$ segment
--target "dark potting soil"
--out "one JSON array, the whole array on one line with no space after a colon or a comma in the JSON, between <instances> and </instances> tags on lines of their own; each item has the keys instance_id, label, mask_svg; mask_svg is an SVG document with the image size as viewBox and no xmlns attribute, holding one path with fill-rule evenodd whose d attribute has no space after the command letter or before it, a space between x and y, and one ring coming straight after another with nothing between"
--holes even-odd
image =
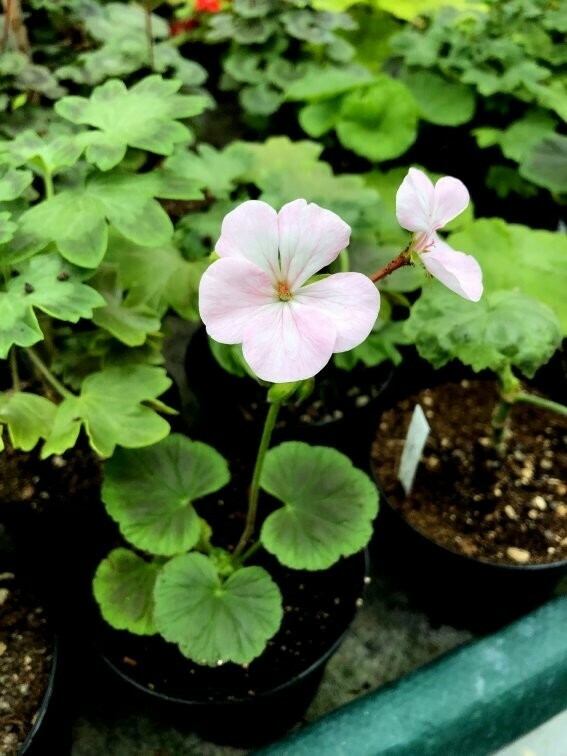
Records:
<instances>
[{"instance_id":1,"label":"dark potting soil","mask_svg":"<svg viewBox=\"0 0 567 756\"><path fill-rule=\"evenodd\" d=\"M364 582L364 557L360 554L342 561L325 572L296 571L284 568L271 558L263 557L257 562L266 567L279 586L283 596L284 616L281 628L268 644L264 654L248 665L220 664L215 668L199 666L183 656L175 645L168 643L159 637L137 637L125 632L113 631L101 623L99 639L101 650L114 665L141 686L175 698L206 702L213 701L218 702L252 698L288 681L306 670L331 648L347 629L361 600Z\"/></svg>"},{"instance_id":2,"label":"dark potting soil","mask_svg":"<svg viewBox=\"0 0 567 756\"><path fill-rule=\"evenodd\" d=\"M524 404L516 404L511 411L510 434L504 456L499 458L492 446L490 420L497 396L495 385L488 381L464 380L459 384L446 384L415 393L383 414L371 452L374 473L389 501L412 526L432 540L454 551L482 560L512 564L550 563L567 559L567 419L547 410ZM424 410L431 429L417 473L412 493L406 497L397 477L401 455L411 416L418 402Z\"/></svg>"},{"instance_id":3,"label":"dark potting soil","mask_svg":"<svg viewBox=\"0 0 567 756\"><path fill-rule=\"evenodd\" d=\"M48 685L52 659L53 643L48 628L44 609L22 585L17 576L12 572L0 573L0 755L9 756L17 754L33 725Z\"/></svg>"}]
</instances>

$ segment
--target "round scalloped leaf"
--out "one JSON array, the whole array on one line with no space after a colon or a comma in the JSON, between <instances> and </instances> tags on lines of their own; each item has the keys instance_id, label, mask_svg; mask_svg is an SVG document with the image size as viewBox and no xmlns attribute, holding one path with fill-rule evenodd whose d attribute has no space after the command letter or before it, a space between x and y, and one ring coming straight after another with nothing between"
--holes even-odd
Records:
<instances>
[{"instance_id":1,"label":"round scalloped leaf","mask_svg":"<svg viewBox=\"0 0 567 756\"><path fill-rule=\"evenodd\" d=\"M153 620L153 592L156 579L160 568L154 563L148 562L125 548L116 548L98 566L93 583L93 592L105 620L115 629L128 631L138 635L154 635L156 631Z\"/></svg>"},{"instance_id":2,"label":"round scalloped leaf","mask_svg":"<svg viewBox=\"0 0 567 756\"><path fill-rule=\"evenodd\" d=\"M265 116L270 115L277 111L283 102L283 97L276 90L266 83L261 83L254 86L247 86L242 89L239 96L240 102L244 110L255 115L260 115Z\"/></svg>"},{"instance_id":3,"label":"round scalloped leaf","mask_svg":"<svg viewBox=\"0 0 567 756\"><path fill-rule=\"evenodd\" d=\"M395 158L403 154L414 142L417 136L418 108L414 98L402 83L383 74L369 89L353 91L344 98L336 131L342 144L356 153L373 161L382 161Z\"/></svg>"},{"instance_id":4,"label":"round scalloped leaf","mask_svg":"<svg viewBox=\"0 0 567 756\"><path fill-rule=\"evenodd\" d=\"M106 464L102 496L108 512L118 523L125 538L137 547L160 555L171 556L188 550L195 546L200 537L200 522L192 502L222 488L230 478L226 460L211 447L201 442L193 441L179 434L172 434L155 445L137 450L119 449Z\"/></svg>"},{"instance_id":5,"label":"round scalloped leaf","mask_svg":"<svg viewBox=\"0 0 567 756\"><path fill-rule=\"evenodd\" d=\"M561 343L561 325L557 316L552 309L540 301L517 290L492 291L484 294L479 302L472 302L459 297L437 282L432 282L412 308L410 318L406 321L405 330L420 354L437 368L456 358L477 372L486 369L497 372L513 365L529 378L533 377L537 369L548 361Z\"/></svg>"},{"instance_id":6,"label":"round scalloped leaf","mask_svg":"<svg viewBox=\"0 0 567 756\"><path fill-rule=\"evenodd\" d=\"M0 213L0 244L4 244L13 238L14 233L17 229L17 225L11 221L11 214L7 212L2 212L4 213Z\"/></svg>"},{"instance_id":7,"label":"round scalloped leaf","mask_svg":"<svg viewBox=\"0 0 567 756\"><path fill-rule=\"evenodd\" d=\"M232 7L235 14L244 18L251 18L251 19L263 17L269 14L274 8L274 4L273 0L233 0Z\"/></svg>"},{"instance_id":8,"label":"round scalloped leaf","mask_svg":"<svg viewBox=\"0 0 567 756\"><path fill-rule=\"evenodd\" d=\"M155 608L154 617L157 629L166 640L177 644L184 655L200 664L215 665L225 662L247 664L262 653L268 640L279 630L283 614L281 593L269 574L261 566L243 567L223 581L206 555L193 553L175 557L163 567L156 582L154 593Z\"/></svg>"},{"instance_id":9,"label":"round scalloped leaf","mask_svg":"<svg viewBox=\"0 0 567 756\"><path fill-rule=\"evenodd\" d=\"M454 126L466 123L472 119L475 111L475 96L472 88L459 82L450 81L435 73L428 71L418 71L407 74L402 81L408 88L418 104L422 118L434 124L449 126Z\"/></svg>"},{"instance_id":10,"label":"round scalloped leaf","mask_svg":"<svg viewBox=\"0 0 567 756\"><path fill-rule=\"evenodd\" d=\"M372 522L378 511L378 493L375 485L365 473L354 467L348 458L333 448L321 446L313 447L301 442L287 442L268 451L262 472L260 484L263 489L284 503L283 507L275 511L266 518L261 531L261 541L265 548L277 557L282 564L295 569L319 570L328 568L343 556L349 556L367 545L372 533Z\"/></svg>"},{"instance_id":11,"label":"round scalloped leaf","mask_svg":"<svg viewBox=\"0 0 567 756\"><path fill-rule=\"evenodd\" d=\"M317 102L306 104L299 112L299 122L304 131L311 137L318 138L329 131L334 128L339 117L341 98L337 97Z\"/></svg>"},{"instance_id":12,"label":"round scalloped leaf","mask_svg":"<svg viewBox=\"0 0 567 756\"><path fill-rule=\"evenodd\" d=\"M46 438L50 431L57 406L44 397L22 391L13 392L12 391L0 393L0 423L7 425L12 446L23 451L31 451L41 438Z\"/></svg>"},{"instance_id":13,"label":"round scalloped leaf","mask_svg":"<svg viewBox=\"0 0 567 756\"><path fill-rule=\"evenodd\" d=\"M553 134L546 137L533 146L520 166L520 175L538 185L558 193L567 194L567 137L559 134Z\"/></svg>"}]
</instances>

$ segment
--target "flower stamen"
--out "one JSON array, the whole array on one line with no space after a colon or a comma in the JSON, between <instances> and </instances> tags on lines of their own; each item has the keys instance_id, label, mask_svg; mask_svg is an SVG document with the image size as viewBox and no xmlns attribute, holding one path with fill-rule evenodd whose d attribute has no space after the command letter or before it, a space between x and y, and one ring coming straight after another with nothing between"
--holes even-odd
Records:
<instances>
[{"instance_id":1,"label":"flower stamen","mask_svg":"<svg viewBox=\"0 0 567 756\"><path fill-rule=\"evenodd\" d=\"M281 301L288 301L293 297L288 287L285 283L279 283L278 288L278 296Z\"/></svg>"}]
</instances>

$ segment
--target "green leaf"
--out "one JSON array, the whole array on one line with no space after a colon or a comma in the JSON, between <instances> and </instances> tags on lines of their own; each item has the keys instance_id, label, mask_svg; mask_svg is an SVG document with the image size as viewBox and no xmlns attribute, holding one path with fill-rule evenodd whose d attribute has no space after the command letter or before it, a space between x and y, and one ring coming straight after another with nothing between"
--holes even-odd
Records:
<instances>
[{"instance_id":1,"label":"green leaf","mask_svg":"<svg viewBox=\"0 0 567 756\"><path fill-rule=\"evenodd\" d=\"M262 526L261 541L265 548L276 556L281 563L295 569L321 570L329 567L343 556L349 556L366 546L372 534L372 522L378 511L378 493L375 485L365 473L354 467L348 458L330 447L313 447L301 442L288 442L269 450L266 456L260 482L261 487L270 494L283 502L284 506L269 515Z\"/></svg>"},{"instance_id":2,"label":"green leaf","mask_svg":"<svg viewBox=\"0 0 567 756\"><path fill-rule=\"evenodd\" d=\"M417 136L418 109L413 97L402 83L383 74L370 89L352 92L344 98L340 113L340 119L336 127L337 134L342 144L356 153L374 161L383 161L400 156L412 145Z\"/></svg>"},{"instance_id":3,"label":"green leaf","mask_svg":"<svg viewBox=\"0 0 567 756\"><path fill-rule=\"evenodd\" d=\"M421 117L432 123L445 126L457 126L468 122L473 118L475 109L475 95L471 88L458 82L453 82L435 73L428 71L416 71L405 75L402 80L417 102Z\"/></svg>"},{"instance_id":4,"label":"green leaf","mask_svg":"<svg viewBox=\"0 0 567 756\"><path fill-rule=\"evenodd\" d=\"M200 534L200 520L192 504L196 500L221 489L230 479L227 463L223 457L211 447L178 434L173 434L153 446L134 450L118 450L106 464L102 496L108 512L118 523L125 538L137 547L155 554L170 556L189 550L197 544Z\"/></svg>"},{"instance_id":5,"label":"green leaf","mask_svg":"<svg viewBox=\"0 0 567 756\"><path fill-rule=\"evenodd\" d=\"M143 174L112 173L93 176L84 187L60 192L53 198L38 204L24 213L19 220L19 228L9 248L13 256L36 251L54 241L62 255L71 262L82 267L94 268L99 266L106 251L108 240L108 222L117 228L127 238L140 245L148 247L168 243L173 235L173 226L166 212L154 196L179 199L197 199L202 196L195 181L188 181L174 176L168 171L159 169Z\"/></svg>"},{"instance_id":6,"label":"green leaf","mask_svg":"<svg viewBox=\"0 0 567 756\"><path fill-rule=\"evenodd\" d=\"M15 297L10 293L0 292L0 359L7 359L10 348L14 345L25 347L29 347L43 339L43 334L33 310L22 297Z\"/></svg>"},{"instance_id":7,"label":"green leaf","mask_svg":"<svg viewBox=\"0 0 567 756\"><path fill-rule=\"evenodd\" d=\"M263 82L257 85L243 87L239 94L239 101L245 111L254 115L267 116L276 112L280 107L283 101L283 97L279 92L266 82Z\"/></svg>"},{"instance_id":8,"label":"green leaf","mask_svg":"<svg viewBox=\"0 0 567 756\"><path fill-rule=\"evenodd\" d=\"M210 560L204 555L194 553L175 557L163 567L157 580L154 593L156 626L165 639L178 645L183 654L197 663L214 666L227 662L247 664L262 653L268 641L279 629L283 615L281 594L277 586L266 571L259 567L242 567L224 581L219 576Z\"/></svg>"},{"instance_id":9,"label":"green leaf","mask_svg":"<svg viewBox=\"0 0 567 756\"><path fill-rule=\"evenodd\" d=\"M240 143L239 148L253 158L245 178L252 181L262 190L261 199L274 207L278 207L299 197L308 197L309 200L333 211L351 225L355 224L366 211L372 212L379 199L377 193L366 186L363 178L359 175L343 174L334 176L330 166L319 158L323 145L308 141L292 142L286 137L272 137L263 144L248 144Z\"/></svg>"},{"instance_id":10,"label":"green leaf","mask_svg":"<svg viewBox=\"0 0 567 756\"><path fill-rule=\"evenodd\" d=\"M157 633L153 620L153 591L160 568L154 563L148 562L125 548L116 548L101 562L96 571L93 582L93 592L105 620L115 629L128 631L137 635L152 635Z\"/></svg>"},{"instance_id":11,"label":"green leaf","mask_svg":"<svg viewBox=\"0 0 567 756\"><path fill-rule=\"evenodd\" d=\"M525 156L520 166L520 175L538 185L546 188L553 192L562 193L567 193L567 137L559 134L554 134L544 138L532 146Z\"/></svg>"},{"instance_id":12,"label":"green leaf","mask_svg":"<svg viewBox=\"0 0 567 756\"><path fill-rule=\"evenodd\" d=\"M44 338L34 312L34 308L40 309L53 317L76 323L81 317L90 318L94 307L100 306L105 302L95 290L80 282L77 272L54 253L35 257L17 267L17 275L9 280L6 292L0 292L0 358L5 359L12 344L28 348Z\"/></svg>"},{"instance_id":13,"label":"green leaf","mask_svg":"<svg viewBox=\"0 0 567 756\"><path fill-rule=\"evenodd\" d=\"M235 14L247 18L256 18L265 16L274 10L274 0L233 0L232 6Z\"/></svg>"},{"instance_id":14,"label":"green leaf","mask_svg":"<svg viewBox=\"0 0 567 756\"><path fill-rule=\"evenodd\" d=\"M298 114L299 122L304 131L312 137L317 138L334 128L339 118L341 98L332 98L324 101L309 104L303 107Z\"/></svg>"},{"instance_id":15,"label":"green leaf","mask_svg":"<svg viewBox=\"0 0 567 756\"><path fill-rule=\"evenodd\" d=\"M20 298L30 306L36 307L54 318L76 323L82 318L92 318L94 308L104 306L104 299L91 287L81 282L78 270L68 264L56 253L52 253L35 257L16 267L18 275L10 279L6 290L15 298Z\"/></svg>"},{"instance_id":16,"label":"green leaf","mask_svg":"<svg viewBox=\"0 0 567 756\"><path fill-rule=\"evenodd\" d=\"M169 433L169 424L143 403L153 401L169 388L171 382L163 368L135 364L109 368L87 376L82 385L80 395L67 398L58 406L52 432L43 447L41 457L45 458L51 454L60 454L75 444L81 427L85 428L93 449L103 457L111 457L117 444L129 448L138 448L156 443Z\"/></svg>"},{"instance_id":17,"label":"green leaf","mask_svg":"<svg viewBox=\"0 0 567 756\"><path fill-rule=\"evenodd\" d=\"M17 225L11 221L11 214L7 212L2 212L0 215L0 244L4 244L12 239L17 229Z\"/></svg>"},{"instance_id":18,"label":"green leaf","mask_svg":"<svg viewBox=\"0 0 567 756\"><path fill-rule=\"evenodd\" d=\"M72 167L78 160L84 148L79 138L73 134L55 135L49 134L44 137L39 136L36 132L28 129L16 135L6 146L12 162L18 166L28 164L32 165L39 173L46 171L52 175L62 169Z\"/></svg>"},{"instance_id":19,"label":"green leaf","mask_svg":"<svg viewBox=\"0 0 567 756\"><path fill-rule=\"evenodd\" d=\"M107 243L107 227L104 217L104 207L96 197L89 197L85 191L69 190L60 193L53 198L40 203L23 213L19 220L19 227L12 244L12 255L17 258L18 254L32 253L46 246L53 241L62 255L71 262L82 267L97 267L103 258Z\"/></svg>"},{"instance_id":20,"label":"green leaf","mask_svg":"<svg viewBox=\"0 0 567 756\"><path fill-rule=\"evenodd\" d=\"M156 311L143 302L136 301L135 297L124 292L120 283L116 269L106 271L99 271L97 275L91 282L105 299L105 306L99 309L94 313L93 322L113 335L121 341L131 347L140 346L145 343L149 333L158 332L162 323Z\"/></svg>"},{"instance_id":21,"label":"green leaf","mask_svg":"<svg viewBox=\"0 0 567 756\"><path fill-rule=\"evenodd\" d=\"M152 198L153 193L151 185L146 179L146 174L139 175L121 174L95 175L87 186L88 197L94 201L99 202L103 212L111 224L125 236L138 244L149 246L165 243L171 238L173 230L171 222L163 207Z\"/></svg>"},{"instance_id":22,"label":"green leaf","mask_svg":"<svg viewBox=\"0 0 567 756\"><path fill-rule=\"evenodd\" d=\"M549 307L535 299L518 291L505 290L485 294L479 302L471 302L455 295L437 282L433 282L412 307L410 318L406 322L406 333L414 342L420 355L429 361L437 368L454 359L458 359L478 372L486 368L498 373L508 366L515 366L528 377L532 378L537 369L547 362L561 343L561 327L556 315Z\"/></svg>"},{"instance_id":23,"label":"green leaf","mask_svg":"<svg viewBox=\"0 0 567 756\"><path fill-rule=\"evenodd\" d=\"M504 131L499 142L505 157L516 162L520 162L526 158L537 144L547 137L553 137L557 121L546 112L538 111L529 111L525 117L515 122Z\"/></svg>"},{"instance_id":24,"label":"green leaf","mask_svg":"<svg viewBox=\"0 0 567 756\"><path fill-rule=\"evenodd\" d=\"M32 450L41 438L46 438L50 432L56 410L56 405L39 395L19 391L14 393L6 392L0 394L0 422L8 427L11 444L14 448L27 452Z\"/></svg>"},{"instance_id":25,"label":"green leaf","mask_svg":"<svg viewBox=\"0 0 567 756\"><path fill-rule=\"evenodd\" d=\"M499 289L514 288L545 303L555 311L562 324L563 331L567 334L567 299L564 294L567 289L567 235L541 230L536 230L516 224L507 224L501 219L482 219L475 221L462 231L451 235L448 240L453 247L473 255L481 265L485 289L489 292Z\"/></svg>"},{"instance_id":26,"label":"green leaf","mask_svg":"<svg viewBox=\"0 0 567 756\"><path fill-rule=\"evenodd\" d=\"M135 244L117 235L112 235L108 253L108 261L118 265L120 281L123 289L128 291L128 306L132 307L141 304L151 307L154 311L163 315L169 306L173 308L180 316L189 320L199 320L198 299L198 288L202 274L211 262L208 258L193 261L186 260L175 246L168 244L150 249Z\"/></svg>"},{"instance_id":27,"label":"green leaf","mask_svg":"<svg viewBox=\"0 0 567 756\"><path fill-rule=\"evenodd\" d=\"M404 321L379 321L380 327L374 329L362 343L348 352L338 353L333 356L334 363L341 369L350 370L359 362L369 367L376 366L384 362L390 361L394 365L399 365L402 361L402 355L397 347L411 343L404 330Z\"/></svg>"},{"instance_id":28,"label":"green leaf","mask_svg":"<svg viewBox=\"0 0 567 756\"><path fill-rule=\"evenodd\" d=\"M10 167L0 166L0 202L11 201L18 198L32 182L33 174L27 170L20 170Z\"/></svg>"},{"instance_id":29,"label":"green leaf","mask_svg":"<svg viewBox=\"0 0 567 756\"><path fill-rule=\"evenodd\" d=\"M238 82L250 84L258 84L264 80L264 73L261 68L262 58L258 56L237 49L230 54L224 61L223 65L225 72Z\"/></svg>"},{"instance_id":30,"label":"green leaf","mask_svg":"<svg viewBox=\"0 0 567 756\"><path fill-rule=\"evenodd\" d=\"M164 162L166 169L182 179L195 182L199 189L206 189L216 198L227 198L234 189L238 178L244 173L250 161L246 156L229 147L219 150L205 143L198 145L196 152L185 150L178 150Z\"/></svg>"},{"instance_id":31,"label":"green leaf","mask_svg":"<svg viewBox=\"0 0 567 756\"><path fill-rule=\"evenodd\" d=\"M315 101L324 99L353 91L360 87L366 86L374 80L373 76L365 67L355 64L345 66L314 66L307 69L303 76L292 82L285 93L288 100Z\"/></svg>"},{"instance_id":32,"label":"green leaf","mask_svg":"<svg viewBox=\"0 0 567 756\"><path fill-rule=\"evenodd\" d=\"M187 140L190 135L189 129L176 120L200 114L208 104L207 97L177 94L181 82L166 80L156 74L143 79L128 90L122 81L113 79L94 89L89 99L73 96L63 98L54 106L58 114L74 123L89 125L99 130L90 135L86 153L86 158L104 171L109 170L120 162L127 146L133 147L164 155L171 154L175 144Z\"/></svg>"}]
</instances>

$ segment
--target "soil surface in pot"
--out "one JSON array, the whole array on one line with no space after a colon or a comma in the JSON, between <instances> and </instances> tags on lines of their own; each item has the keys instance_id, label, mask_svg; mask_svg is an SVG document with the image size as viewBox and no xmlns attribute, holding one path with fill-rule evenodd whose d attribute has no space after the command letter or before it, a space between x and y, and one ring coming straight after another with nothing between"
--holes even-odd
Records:
<instances>
[{"instance_id":1,"label":"soil surface in pot","mask_svg":"<svg viewBox=\"0 0 567 756\"><path fill-rule=\"evenodd\" d=\"M137 637L125 632L113 631L101 623L99 641L103 652L114 665L143 687L186 700L219 702L251 698L286 682L300 674L318 660L340 637L352 620L363 588L362 555L343 560L325 572L296 571L284 568L266 556L257 562L266 567L279 586L283 596L284 616L281 628L268 645L265 653L248 665L224 664L214 668L198 665L181 655L177 647L158 637Z\"/></svg>"},{"instance_id":2,"label":"soil surface in pot","mask_svg":"<svg viewBox=\"0 0 567 756\"><path fill-rule=\"evenodd\" d=\"M50 673L53 647L43 607L37 603L12 572L0 573L0 755L11 756L17 754L33 725L47 688Z\"/></svg>"},{"instance_id":3,"label":"soil surface in pot","mask_svg":"<svg viewBox=\"0 0 567 756\"><path fill-rule=\"evenodd\" d=\"M389 501L411 525L434 541L456 552L485 561L518 564L550 563L567 559L567 419L552 412L524 404L516 404L511 411L510 434L504 456L498 457L491 443L491 415L497 399L496 386L489 381L464 380L459 384L447 384L423 390L408 397L383 414L370 452L374 473ZM431 430L417 473L412 493L406 497L397 477L401 455L411 416L417 403L424 408Z\"/></svg>"}]
</instances>

